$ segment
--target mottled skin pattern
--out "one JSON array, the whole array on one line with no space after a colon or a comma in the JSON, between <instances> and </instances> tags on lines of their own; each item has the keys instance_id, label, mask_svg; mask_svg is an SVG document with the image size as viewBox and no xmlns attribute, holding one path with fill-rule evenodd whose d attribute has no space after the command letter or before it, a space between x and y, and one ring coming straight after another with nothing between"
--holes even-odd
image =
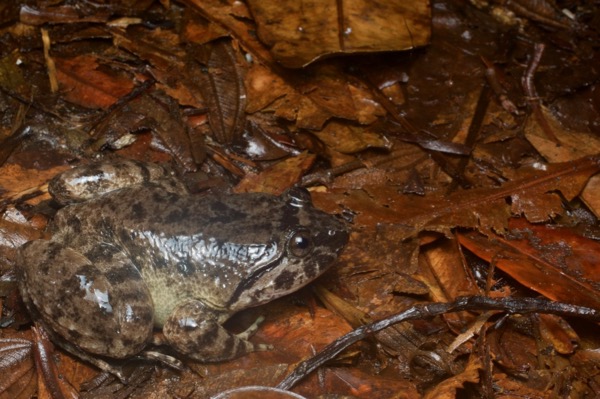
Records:
<instances>
[{"instance_id":1,"label":"mottled skin pattern","mask_svg":"<svg viewBox=\"0 0 600 399\"><path fill-rule=\"evenodd\" d=\"M141 352L151 340L154 327L162 327L168 344L183 354L202 361L226 360L257 349L246 339L248 334L232 335L220 325L237 311L262 304L297 290L323 273L337 257L349 237L342 221L313 207L308 192L294 188L280 197L264 194L190 196L176 180L165 179L154 182L142 164L132 163L132 170L141 169L145 177L133 180L136 185L114 190L95 178L86 182L84 175L98 176L113 164L101 163L76 169L68 175L100 188L102 194L85 202L70 205L58 211L51 227L53 239L32 241L20 250L20 288L25 301L32 313L52 334L57 341L64 340L71 349L114 358L125 358ZM64 193L68 185L62 177L50 184L53 195L73 201L72 193Z\"/></svg>"}]
</instances>

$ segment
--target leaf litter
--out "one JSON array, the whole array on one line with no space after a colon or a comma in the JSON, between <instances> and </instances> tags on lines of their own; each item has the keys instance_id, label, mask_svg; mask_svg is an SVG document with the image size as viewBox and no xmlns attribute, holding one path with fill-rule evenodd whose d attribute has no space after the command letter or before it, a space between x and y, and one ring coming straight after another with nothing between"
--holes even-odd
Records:
<instances>
[{"instance_id":1,"label":"leaf litter","mask_svg":"<svg viewBox=\"0 0 600 399\"><path fill-rule=\"evenodd\" d=\"M598 387L598 324L585 320L585 307L600 310L598 274L598 155L599 110L598 92L598 10L581 1L558 7L551 1L482 2L424 1L395 8L384 2L341 2L313 7L204 0L82 3L39 1L2 4L0 47L0 191L3 214L0 247L0 302L2 306L0 398L77 394L90 397L209 397L239 385L278 385L302 359L311 367L329 360L315 375L295 370L301 381L291 389L307 397L332 394L374 398L552 396L595 397ZM236 316L229 327L240 330L259 315L269 315L253 341L273 343L275 349L221 364L186 363L188 371L181 372L132 361L133 374L127 387L107 375L91 379L96 370L56 349L60 357L39 355L43 337L34 337L14 284L15 248L24 241L39 236L55 209L44 194L46 181L72 164L110 155L170 164L193 191L280 192L296 184L309 185L316 206L345 218L353 229L350 243L332 271L314 286L319 303L310 289ZM350 331L380 320L386 327L373 334ZM411 309L419 316L392 326L384 323ZM343 354L336 357L318 351L330 343ZM557 307L541 298L565 302L570 308ZM359 341L345 351L344 336ZM60 379L44 367L57 368Z\"/></svg>"}]
</instances>

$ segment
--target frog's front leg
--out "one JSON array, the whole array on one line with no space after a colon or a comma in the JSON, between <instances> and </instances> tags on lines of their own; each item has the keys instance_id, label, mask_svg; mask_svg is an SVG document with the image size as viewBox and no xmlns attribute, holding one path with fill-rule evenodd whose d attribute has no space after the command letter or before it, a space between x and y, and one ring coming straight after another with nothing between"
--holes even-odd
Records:
<instances>
[{"instance_id":1,"label":"frog's front leg","mask_svg":"<svg viewBox=\"0 0 600 399\"><path fill-rule=\"evenodd\" d=\"M234 334L225 329L219 322L214 310L206 306L203 302L196 300L190 300L179 305L175 308L163 326L163 333L170 346L179 352L199 361L209 362L229 360L251 352L272 349L269 345L259 344L255 345L247 340L255 331L262 318L258 320L247 330L239 334Z\"/></svg>"}]
</instances>

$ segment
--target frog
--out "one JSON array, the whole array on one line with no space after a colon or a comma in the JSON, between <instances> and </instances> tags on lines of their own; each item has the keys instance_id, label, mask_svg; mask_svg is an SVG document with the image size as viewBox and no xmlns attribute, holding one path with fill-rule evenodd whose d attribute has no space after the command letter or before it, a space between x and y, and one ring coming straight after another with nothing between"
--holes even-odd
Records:
<instances>
[{"instance_id":1,"label":"frog","mask_svg":"<svg viewBox=\"0 0 600 399\"><path fill-rule=\"evenodd\" d=\"M112 367L104 360L127 359L145 352L153 345L166 344L177 353L201 362L216 362L230 360L254 351L271 349L269 345L249 342L259 323L236 335L222 325L237 312L264 304L299 290L329 269L341 253L349 238L348 223L313 206L309 192L305 188L292 187L280 195L260 193L192 195L179 180L160 165L129 160L106 160L72 168L51 180L47 190L61 206L48 226L49 236L26 243L19 249L18 274L20 292L32 318L49 332L50 338L68 351L110 372ZM156 340L154 330L162 330L162 337Z\"/></svg>"}]
</instances>

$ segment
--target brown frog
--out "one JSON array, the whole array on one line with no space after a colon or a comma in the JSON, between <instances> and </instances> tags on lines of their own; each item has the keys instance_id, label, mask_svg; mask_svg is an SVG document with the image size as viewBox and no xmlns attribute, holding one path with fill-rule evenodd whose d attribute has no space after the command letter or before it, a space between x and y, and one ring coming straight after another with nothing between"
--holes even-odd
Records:
<instances>
[{"instance_id":1,"label":"brown frog","mask_svg":"<svg viewBox=\"0 0 600 399\"><path fill-rule=\"evenodd\" d=\"M55 178L48 187L54 197L64 202L84 201L68 205L58 211L50 227L52 239L29 242L20 249L20 288L25 302L33 315L63 347L80 356L85 353L120 359L139 354L151 343L154 328L162 328L166 342L177 351L199 361L222 361L267 347L253 344L246 339L256 327L235 336L221 325L237 311L263 304L295 291L315 279L330 267L348 241L347 228L342 221L313 207L309 193L304 189L292 188L280 196L259 193L192 196L159 166L131 161L97 163L73 169ZM106 366L102 361L86 358L101 367Z\"/></svg>"}]
</instances>

